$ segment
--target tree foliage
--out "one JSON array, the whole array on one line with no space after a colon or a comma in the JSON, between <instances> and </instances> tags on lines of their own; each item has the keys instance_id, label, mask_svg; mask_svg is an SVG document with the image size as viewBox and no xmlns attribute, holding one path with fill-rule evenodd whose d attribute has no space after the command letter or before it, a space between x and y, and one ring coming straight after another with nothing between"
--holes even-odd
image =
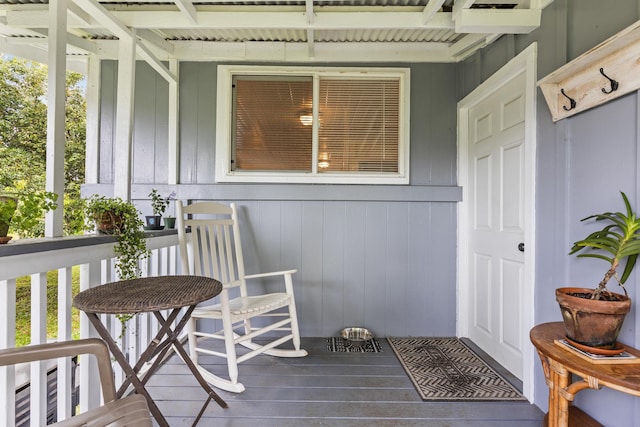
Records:
<instances>
[{"instance_id":1,"label":"tree foliage","mask_svg":"<svg viewBox=\"0 0 640 427\"><path fill-rule=\"evenodd\" d=\"M0 190L11 192L20 187L41 191L45 189L47 126L47 66L22 59L3 56L0 60L0 160L2 164L0 171ZM82 231L83 219L80 201L80 186L84 181L85 163L86 107L85 93L82 74L66 72L66 105L65 180L64 208L65 212L65 234L74 234Z\"/></svg>"}]
</instances>

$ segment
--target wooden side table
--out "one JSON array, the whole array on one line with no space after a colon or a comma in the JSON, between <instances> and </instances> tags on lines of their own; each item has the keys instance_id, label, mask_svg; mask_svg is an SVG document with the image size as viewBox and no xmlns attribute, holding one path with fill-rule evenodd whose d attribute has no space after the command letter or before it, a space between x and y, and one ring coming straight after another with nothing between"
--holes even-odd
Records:
<instances>
[{"instance_id":1,"label":"wooden side table","mask_svg":"<svg viewBox=\"0 0 640 427\"><path fill-rule=\"evenodd\" d=\"M554 341L565 338L565 330L562 322L553 322L535 326L530 332L530 338L536 349L541 360L547 385L549 389L549 411L545 418L547 427L555 427L578 426L582 427L601 426L600 424L571 404L576 394L580 391L588 388L599 389L604 386L635 396L640 396L640 359L635 363L608 363L600 361L596 363L589 361L558 345ZM626 347L627 352L640 358L640 351L630 347ZM572 383L572 374L580 378Z\"/></svg>"},{"instance_id":2,"label":"wooden side table","mask_svg":"<svg viewBox=\"0 0 640 427\"><path fill-rule=\"evenodd\" d=\"M173 346L208 395L207 399L192 425L197 423L211 400L215 400L221 407L226 408L227 404L218 396L204 379L183 347L179 339L180 333L188 321L197 304L212 298L221 292L222 284L215 279L198 276L160 276L109 283L83 291L74 298L73 305L85 313L99 334L107 344L111 352L126 374L126 379L117 392L117 396L121 397L127 390L129 384L133 385L136 392L146 397L150 409L157 423L163 427L170 426L145 388L145 384L158 367L167 351ZM160 328L134 367L130 365L111 335L97 314L135 314L143 312L152 312L160 324ZM154 362L142 378L137 377L145 363L155 357ZM165 310L171 310L166 319L161 312ZM183 307L187 309L180 318ZM177 325L172 328L174 321Z\"/></svg>"}]
</instances>

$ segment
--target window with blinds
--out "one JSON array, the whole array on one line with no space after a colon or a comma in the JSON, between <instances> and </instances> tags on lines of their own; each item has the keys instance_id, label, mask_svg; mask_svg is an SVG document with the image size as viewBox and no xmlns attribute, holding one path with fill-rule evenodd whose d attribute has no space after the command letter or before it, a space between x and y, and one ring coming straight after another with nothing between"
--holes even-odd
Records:
<instances>
[{"instance_id":1,"label":"window with blinds","mask_svg":"<svg viewBox=\"0 0 640 427\"><path fill-rule=\"evenodd\" d=\"M312 128L299 120L302 114L310 115L313 89L312 78L281 78L277 76L237 76L234 80L234 122L233 131L234 155L232 161L232 171L311 171L312 151Z\"/></svg>"},{"instance_id":2,"label":"window with blinds","mask_svg":"<svg viewBox=\"0 0 640 427\"><path fill-rule=\"evenodd\" d=\"M320 90L319 115L320 119L318 155L318 172L363 172L398 173L399 119L399 83L397 79L391 80L365 79L367 80L321 78L319 86Z\"/></svg>"},{"instance_id":3,"label":"window with blinds","mask_svg":"<svg viewBox=\"0 0 640 427\"><path fill-rule=\"evenodd\" d=\"M335 69L297 68L295 74L286 69L271 67L261 68L234 66L221 66L223 70L219 69L218 96L228 96L229 105L225 110L223 100L218 100L218 127L216 177L217 181L371 183L408 183L408 69Z\"/></svg>"}]
</instances>

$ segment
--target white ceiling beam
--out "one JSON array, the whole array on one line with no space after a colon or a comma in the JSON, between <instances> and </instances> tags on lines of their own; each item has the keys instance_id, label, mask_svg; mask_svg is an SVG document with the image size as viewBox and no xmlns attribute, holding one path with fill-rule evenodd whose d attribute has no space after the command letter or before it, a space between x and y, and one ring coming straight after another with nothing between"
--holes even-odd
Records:
<instances>
[{"instance_id":1,"label":"white ceiling beam","mask_svg":"<svg viewBox=\"0 0 640 427\"><path fill-rule=\"evenodd\" d=\"M153 53L146 45L137 42L137 54L164 78L169 83L177 81L177 76L173 73L162 63L160 59L156 57Z\"/></svg>"},{"instance_id":2,"label":"white ceiling beam","mask_svg":"<svg viewBox=\"0 0 640 427\"><path fill-rule=\"evenodd\" d=\"M455 30L459 33L500 33L527 34L539 27L541 22L541 10L521 9L504 10L500 9L470 9L462 11L461 15L455 20Z\"/></svg>"},{"instance_id":3,"label":"white ceiling beam","mask_svg":"<svg viewBox=\"0 0 640 427\"><path fill-rule=\"evenodd\" d=\"M533 9L543 9L551 3L554 1L552 0L530 0L530 8Z\"/></svg>"},{"instance_id":4,"label":"white ceiling beam","mask_svg":"<svg viewBox=\"0 0 640 427\"><path fill-rule=\"evenodd\" d=\"M459 17L463 10L469 9L475 2L475 0L455 0L455 2L452 9L453 19L455 20Z\"/></svg>"},{"instance_id":5,"label":"white ceiling beam","mask_svg":"<svg viewBox=\"0 0 640 427\"><path fill-rule=\"evenodd\" d=\"M96 44L93 40L86 39L67 33L66 37L67 45L75 47L89 53L97 54L98 52ZM33 31L45 37L48 37L48 29L34 29ZM13 43L20 43L20 38L13 38ZM22 38L27 43L34 41L28 38ZM46 43L46 39L43 39L42 43Z\"/></svg>"},{"instance_id":6,"label":"white ceiling beam","mask_svg":"<svg viewBox=\"0 0 640 427\"><path fill-rule=\"evenodd\" d=\"M437 12L428 23L424 25L422 11L408 12L327 12L313 11L314 20L312 24L308 24L306 14L298 12L198 12L198 25L189 22L180 11L160 11L148 10L108 11L102 8L109 15L111 20L125 28L148 29L199 29L208 28L231 29L250 29L254 28L277 29L306 29L310 27L316 30L347 29L410 29L455 30L451 12ZM7 24L15 28L38 27L47 27L46 9L7 10ZM89 24L77 19L73 21L70 16L69 26L88 29L104 27L106 23L98 16L100 24ZM93 0L76 0L81 6ZM119 28L108 28L115 34L123 30Z\"/></svg>"},{"instance_id":7,"label":"white ceiling beam","mask_svg":"<svg viewBox=\"0 0 640 427\"><path fill-rule=\"evenodd\" d=\"M163 51L170 55L173 54L173 44L167 41L162 37L150 30L138 30L136 33L139 39L140 39L146 43L150 44Z\"/></svg>"},{"instance_id":8,"label":"white ceiling beam","mask_svg":"<svg viewBox=\"0 0 640 427\"><path fill-rule=\"evenodd\" d=\"M313 4L313 0L305 0L305 14L307 23L309 27L306 32L307 32L307 37L308 53L309 57L314 57L314 41L315 37L314 30L312 27L314 23L315 19Z\"/></svg>"},{"instance_id":9,"label":"white ceiling beam","mask_svg":"<svg viewBox=\"0 0 640 427\"><path fill-rule=\"evenodd\" d=\"M196 41L174 41L174 56L182 61L240 61L273 62L292 61L308 63L319 62L341 62L366 63L401 62L433 62L446 63L456 61L448 54L450 45L446 43L430 43L426 45L420 42L400 43L348 43L314 42L314 56L309 55L307 44L303 42L297 43L269 42L218 42ZM117 42L111 41L99 41L102 52L110 55L104 59L115 59L117 55Z\"/></svg>"},{"instance_id":10,"label":"white ceiling beam","mask_svg":"<svg viewBox=\"0 0 640 427\"><path fill-rule=\"evenodd\" d=\"M191 24L197 25L198 23L197 11L193 4L191 0L175 0L175 4L179 9L186 17Z\"/></svg>"},{"instance_id":11,"label":"white ceiling beam","mask_svg":"<svg viewBox=\"0 0 640 427\"><path fill-rule=\"evenodd\" d=\"M471 34L467 35L457 42L450 46L448 50L448 55L458 61L467 57L477 50L485 46L488 34Z\"/></svg>"},{"instance_id":12,"label":"white ceiling beam","mask_svg":"<svg viewBox=\"0 0 640 427\"><path fill-rule=\"evenodd\" d=\"M74 20L78 20L85 23L87 25L94 25L97 23L93 17L74 3L70 3L68 7L68 19Z\"/></svg>"},{"instance_id":13,"label":"white ceiling beam","mask_svg":"<svg viewBox=\"0 0 640 427\"><path fill-rule=\"evenodd\" d=\"M44 64L48 64L48 54L46 48L29 45L12 43L11 40L0 37L0 52ZM66 66L67 70L85 75L87 74L87 65L88 61L87 57L79 56L71 56L67 55ZM46 44L46 39L42 43Z\"/></svg>"},{"instance_id":14,"label":"white ceiling beam","mask_svg":"<svg viewBox=\"0 0 640 427\"><path fill-rule=\"evenodd\" d=\"M132 31L126 26L116 19L101 5L94 0L73 0L77 5L94 17L105 27L117 37L121 40L128 40L131 38L138 39L134 31ZM138 55L160 74L164 78L169 82L176 81L176 76L157 58L153 54L145 45L136 42L137 50Z\"/></svg>"},{"instance_id":15,"label":"white ceiling beam","mask_svg":"<svg viewBox=\"0 0 640 427\"><path fill-rule=\"evenodd\" d=\"M93 0L73 0L76 5L77 5L91 16L95 18L101 27L104 27L113 34L120 39L124 39L134 37L130 29L118 20L113 17L102 5ZM10 21L9 16L7 18L8 22Z\"/></svg>"},{"instance_id":16,"label":"white ceiling beam","mask_svg":"<svg viewBox=\"0 0 640 427\"><path fill-rule=\"evenodd\" d=\"M422 13L423 17L423 26L429 23L440 9L446 0L429 0Z\"/></svg>"}]
</instances>

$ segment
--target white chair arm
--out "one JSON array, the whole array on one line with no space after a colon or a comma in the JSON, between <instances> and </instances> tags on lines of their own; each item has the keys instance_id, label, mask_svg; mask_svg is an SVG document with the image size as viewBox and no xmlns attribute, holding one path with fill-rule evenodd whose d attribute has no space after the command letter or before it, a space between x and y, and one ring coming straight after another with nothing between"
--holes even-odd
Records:
<instances>
[{"instance_id":1,"label":"white chair arm","mask_svg":"<svg viewBox=\"0 0 640 427\"><path fill-rule=\"evenodd\" d=\"M241 281L239 280L234 280L236 281L226 282L222 283L223 287L223 291L225 289L230 289L238 286L241 285Z\"/></svg>"},{"instance_id":2,"label":"white chair arm","mask_svg":"<svg viewBox=\"0 0 640 427\"><path fill-rule=\"evenodd\" d=\"M297 269L291 269L293 270L278 271L276 272L262 273L247 275L245 275L245 279L251 279L256 278L269 277L281 275L291 275L297 272Z\"/></svg>"}]
</instances>

